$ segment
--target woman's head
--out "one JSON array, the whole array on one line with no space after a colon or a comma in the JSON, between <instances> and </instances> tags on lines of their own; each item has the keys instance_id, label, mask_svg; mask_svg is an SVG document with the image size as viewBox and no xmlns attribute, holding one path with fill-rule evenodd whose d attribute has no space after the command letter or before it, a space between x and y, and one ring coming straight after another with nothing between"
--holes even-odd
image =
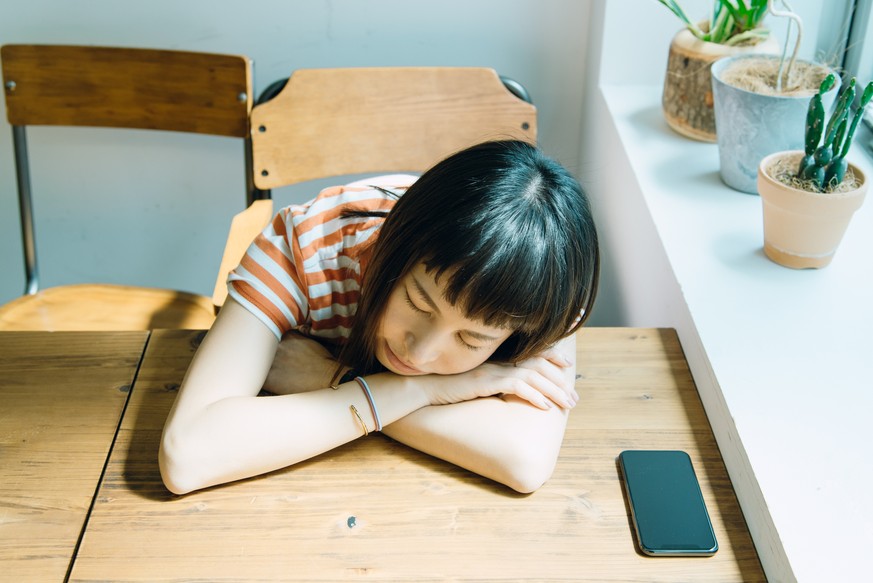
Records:
<instances>
[{"instance_id":1,"label":"woman's head","mask_svg":"<svg viewBox=\"0 0 873 583\"><path fill-rule=\"evenodd\" d=\"M577 181L563 167L526 142L505 141L483 143L448 157L421 176L398 201L383 224L365 275L354 326L340 359L364 373L377 369L385 348L380 352L380 331L396 329L383 323L394 318L401 322L405 316L397 313L398 300L424 286L440 295L438 307L454 307L455 315L477 326L473 336L495 337L502 330L501 341L480 350L481 357L513 362L537 354L577 328L591 311L600 273L597 235L588 202ZM408 350L399 343L415 344L417 332L409 330L400 338L387 339L395 352ZM424 296L407 309L427 307Z\"/></svg>"}]
</instances>

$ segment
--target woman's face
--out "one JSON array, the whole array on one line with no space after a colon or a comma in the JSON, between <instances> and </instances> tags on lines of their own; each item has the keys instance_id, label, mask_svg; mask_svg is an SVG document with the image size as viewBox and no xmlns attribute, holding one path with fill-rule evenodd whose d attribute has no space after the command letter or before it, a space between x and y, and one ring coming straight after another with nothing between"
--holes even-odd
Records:
<instances>
[{"instance_id":1,"label":"woman's face","mask_svg":"<svg viewBox=\"0 0 873 583\"><path fill-rule=\"evenodd\" d=\"M428 274L423 264L419 264L400 280L391 293L377 330L376 358L387 369L400 375L453 374L469 371L486 361L512 333L511 329L487 326L480 321L470 319L444 298L445 285Z\"/></svg>"}]
</instances>

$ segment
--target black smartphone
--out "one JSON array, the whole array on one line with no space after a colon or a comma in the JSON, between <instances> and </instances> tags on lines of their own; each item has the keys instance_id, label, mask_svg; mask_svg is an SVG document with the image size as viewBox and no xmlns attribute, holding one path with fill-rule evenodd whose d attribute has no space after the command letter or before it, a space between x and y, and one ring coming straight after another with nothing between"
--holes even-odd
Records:
<instances>
[{"instance_id":1,"label":"black smartphone","mask_svg":"<svg viewBox=\"0 0 873 583\"><path fill-rule=\"evenodd\" d=\"M626 450L619 455L619 464L637 538L640 549L644 554L652 556L712 556L719 548L690 457L684 451L656 450Z\"/></svg>"}]
</instances>

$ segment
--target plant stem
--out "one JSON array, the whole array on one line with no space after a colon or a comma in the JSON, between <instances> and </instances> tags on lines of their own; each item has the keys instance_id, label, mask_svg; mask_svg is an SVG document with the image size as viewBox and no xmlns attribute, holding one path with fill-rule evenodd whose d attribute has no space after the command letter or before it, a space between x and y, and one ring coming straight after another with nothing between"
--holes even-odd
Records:
<instances>
[{"instance_id":1,"label":"plant stem","mask_svg":"<svg viewBox=\"0 0 873 583\"><path fill-rule=\"evenodd\" d=\"M782 0L782 4L786 7L787 11L779 11L775 8L775 4L774 0L768 0L768 10L771 15L778 17L787 17L796 23L797 27L797 35L793 52L787 68L785 71L785 84L790 86L790 75L798 53L802 37L803 28L802 21L799 16L795 14L786 0ZM776 86L777 93L782 91L782 70L787 51L788 41L788 36L786 36L786 43L780 61L779 71L777 75Z\"/></svg>"}]
</instances>

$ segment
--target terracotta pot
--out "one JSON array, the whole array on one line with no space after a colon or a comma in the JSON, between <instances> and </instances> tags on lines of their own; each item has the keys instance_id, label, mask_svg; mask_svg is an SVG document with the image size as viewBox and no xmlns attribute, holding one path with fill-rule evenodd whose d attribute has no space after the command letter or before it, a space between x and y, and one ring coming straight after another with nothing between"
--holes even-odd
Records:
<instances>
[{"instance_id":1,"label":"terracotta pot","mask_svg":"<svg viewBox=\"0 0 873 583\"><path fill-rule=\"evenodd\" d=\"M848 165L861 185L853 191L840 193L812 193L790 187L772 178L767 172L776 159L786 157L790 165L797 165L804 152L795 150L774 153L764 158L759 165L758 178L758 190L763 203L764 250L768 258L781 265L797 269L826 267L831 261L853 214L862 205L868 186L865 175L856 165Z\"/></svg>"},{"instance_id":2,"label":"terracotta pot","mask_svg":"<svg viewBox=\"0 0 873 583\"><path fill-rule=\"evenodd\" d=\"M662 107L665 119L670 127L682 135L701 141L716 142L716 135L710 67L713 62L723 57L748 53L778 54L781 49L772 34L756 45L735 47L698 40L688 29L682 29L676 34L671 42L662 98Z\"/></svg>"}]
</instances>

